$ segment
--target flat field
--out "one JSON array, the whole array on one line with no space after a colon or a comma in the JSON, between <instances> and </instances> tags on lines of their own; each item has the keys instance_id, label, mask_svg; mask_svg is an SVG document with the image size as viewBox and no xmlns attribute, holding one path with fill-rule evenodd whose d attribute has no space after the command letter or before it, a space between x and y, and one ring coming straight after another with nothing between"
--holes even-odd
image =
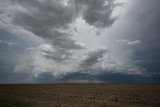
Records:
<instances>
[{"instance_id":1,"label":"flat field","mask_svg":"<svg viewBox=\"0 0 160 107\"><path fill-rule=\"evenodd\" d=\"M142 84L137 85L115 84L13 84L11 85L0 85L0 107L160 107L160 85L146 85Z\"/></svg>"}]
</instances>

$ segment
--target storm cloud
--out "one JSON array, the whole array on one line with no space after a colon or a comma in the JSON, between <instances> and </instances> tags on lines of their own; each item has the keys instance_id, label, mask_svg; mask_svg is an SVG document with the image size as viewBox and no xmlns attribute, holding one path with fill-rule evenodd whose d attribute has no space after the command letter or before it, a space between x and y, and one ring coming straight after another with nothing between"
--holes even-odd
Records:
<instances>
[{"instance_id":1,"label":"storm cloud","mask_svg":"<svg viewBox=\"0 0 160 107\"><path fill-rule=\"evenodd\" d=\"M13 0L9 2L11 3L5 2L13 6L8 6L12 9L11 14L9 17L11 17L10 22L9 24L13 24L14 26L18 26L27 31L34 34L36 36L46 39L46 41L50 42L57 52L57 54L55 55L48 55L48 57L53 57L52 59L60 60L64 60L59 57L63 56L67 56L71 54L66 51L76 49L74 50L85 48L80 45L76 43L76 42L72 37L73 35L67 32L71 29L71 28L69 24L73 23L76 19L78 17L82 17L87 23L96 27L100 27L111 26L115 20L115 18L111 16L112 13L115 6L114 1L96 0L97 1L89 0L91 1L85 0L73 0L66 2L68 1L58 0L60 1L54 0L23 0Z\"/></svg>"},{"instance_id":2,"label":"storm cloud","mask_svg":"<svg viewBox=\"0 0 160 107\"><path fill-rule=\"evenodd\" d=\"M151 0L137 0L133 1L125 0L1 0L0 3L0 75L9 78L13 75L13 78L19 78L16 82L21 80L20 75L26 79L22 82L56 82L60 81L62 82L69 81L67 82L79 81L84 82L101 81L115 81L110 78L110 80L106 79L108 76L115 77L124 77L127 82L129 76L144 78L157 78L156 73L158 76L160 70L159 63L160 46L159 41L159 22L160 10L159 6L160 2L157 0L149 1Z\"/></svg>"}]
</instances>

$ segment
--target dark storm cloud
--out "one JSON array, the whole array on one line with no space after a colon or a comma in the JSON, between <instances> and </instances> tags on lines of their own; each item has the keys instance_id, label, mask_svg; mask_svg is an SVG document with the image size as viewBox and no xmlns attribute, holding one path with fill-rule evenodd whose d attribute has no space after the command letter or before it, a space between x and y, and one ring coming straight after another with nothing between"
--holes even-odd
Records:
<instances>
[{"instance_id":1,"label":"dark storm cloud","mask_svg":"<svg viewBox=\"0 0 160 107\"><path fill-rule=\"evenodd\" d=\"M28 69L23 69L23 71L15 71L15 69L20 63L20 59L25 60L25 57L29 55L29 52L27 52L26 48L30 46L33 46L31 42L20 36L17 36L1 29L0 30L0 37L1 41L0 46L0 83L9 83L26 82L30 82L32 81L30 72L29 72L31 69L31 67L26 68ZM26 65L28 64L26 63L25 63ZM29 60L29 57L28 58Z\"/></svg>"},{"instance_id":2,"label":"dark storm cloud","mask_svg":"<svg viewBox=\"0 0 160 107\"><path fill-rule=\"evenodd\" d=\"M18 26L20 26L24 29L32 33L37 36L41 37L52 43L53 49L54 47L57 51L57 56L48 54L47 57L50 58L57 60L62 61L65 59L60 57L63 55L68 56L69 56L68 50L75 50L85 48L80 45L75 43L77 42L71 38L72 35L62 31L66 30L70 30L69 24L75 21L77 17L81 17L82 16L85 21L89 24L98 27L102 27L111 26L114 22L116 18L112 17L111 16L115 6L114 1L115 0L106 0L108 1L102 0L72 0L67 4L69 5L64 5L64 1L48 0L18 0L13 0L12 3L17 6L21 6L21 9L17 9L13 14L13 16L12 23Z\"/></svg>"},{"instance_id":3,"label":"dark storm cloud","mask_svg":"<svg viewBox=\"0 0 160 107\"><path fill-rule=\"evenodd\" d=\"M20 10L17 13L18 16L15 15L15 18L17 18L21 20L17 20L15 19L15 22L19 24L25 28L32 31L31 27L32 28L33 28L33 32L35 31L36 33L37 29L38 28L42 30L42 31L46 29L47 31L52 29L54 27L61 27L67 24L73 20L73 12L72 8L65 6L60 2L59 2L56 0L40 0L42 1L36 0L13 0L12 2L20 4L25 10L26 11ZM29 29L30 26L31 28ZM41 27L43 28L40 28Z\"/></svg>"},{"instance_id":4,"label":"dark storm cloud","mask_svg":"<svg viewBox=\"0 0 160 107\"><path fill-rule=\"evenodd\" d=\"M36 82L43 83L56 83L61 82L55 79L54 78L53 73L52 75L49 71L48 73L44 73L40 74L36 80Z\"/></svg>"},{"instance_id":5,"label":"dark storm cloud","mask_svg":"<svg viewBox=\"0 0 160 107\"><path fill-rule=\"evenodd\" d=\"M86 23L99 29L112 26L117 18L111 15L118 4L114 4L115 0L69 0L68 5L64 4L63 0L1 0L0 3L0 82L13 82L15 79L15 82L32 82L52 82L76 80L84 80L89 81L91 80L120 83L139 83L137 82L146 83L159 83L160 81L159 77L160 63L160 35L160 21L159 19L160 15L159 0L138 0L128 3L134 3L123 18L121 19L123 23L119 26L124 29L116 34L125 34L124 38L118 38L118 43L127 46L126 50L134 47L134 51L130 59L134 64L146 69L149 73L150 77L145 77L142 75L132 75L138 72L139 74L140 70L129 65L127 61L123 65L121 59L116 60L108 59L102 56L109 51L105 49L101 49L91 52L89 52L83 60L76 60L70 57L76 57L80 58L83 54L79 56L73 55L72 51L80 52L78 51L85 48L72 38L75 36L69 31L74 28L69 25L74 23L76 19L81 17ZM16 36L11 37L14 34L6 34L5 30L9 31L16 27L22 28L17 30L21 32L22 29L32 34L45 40L46 45L40 44L36 47L32 46L28 39L20 39ZM25 62L25 60L20 61L20 59L30 59L28 50L31 49L37 52L35 56L31 55L32 57L36 57L34 61L29 61ZM103 58L104 69L102 69L102 63L98 60ZM20 69L22 65L29 66L23 70ZM16 69L22 70L22 72L12 72ZM120 55L115 56L115 59L124 53L117 53ZM33 72L28 72L33 70L32 66L36 66ZM57 75L62 77L56 80ZM78 62L78 67L73 65ZM123 28L125 24L127 24L127 28ZM36 73L39 77L33 77ZM94 71L99 72L94 75ZM113 29L112 33L117 32ZM97 64L97 67L93 66ZM47 45L47 47L42 47ZM120 62L115 62L120 60ZM116 72L121 71L123 72Z\"/></svg>"},{"instance_id":6,"label":"dark storm cloud","mask_svg":"<svg viewBox=\"0 0 160 107\"><path fill-rule=\"evenodd\" d=\"M22 6L22 9L19 10L14 13L13 23L20 26L29 31L30 31L36 35L45 38L51 39L53 44L61 47L68 48L74 48L78 47L74 42L69 36L68 34L62 33L58 30L62 30L67 29L69 23L71 23L76 19L74 18L78 17L80 16L76 13L80 13L85 21L91 25L105 27L105 26L109 26L113 24L115 20L115 18L111 17L111 15L115 7L114 0L106 0L108 1L102 0L74 0L69 3L68 6L64 6L63 2L51 0L44 1L44 0L39 1L37 0L14 0L12 1L14 4L18 4Z\"/></svg>"},{"instance_id":7,"label":"dark storm cloud","mask_svg":"<svg viewBox=\"0 0 160 107\"><path fill-rule=\"evenodd\" d=\"M83 7L82 12L83 10L82 17L88 24L93 25L97 27L101 27L102 28L111 26L115 21L116 19L116 17L113 17L112 14L114 9L117 5L113 2L116 0L74 0L76 1L76 5L77 5L81 7L81 6Z\"/></svg>"},{"instance_id":8,"label":"dark storm cloud","mask_svg":"<svg viewBox=\"0 0 160 107\"><path fill-rule=\"evenodd\" d=\"M159 21L160 13L160 7L159 9L160 1L158 0L152 0L154 1L148 0L136 0L138 1L134 1L134 5L128 11L123 20L123 24L128 23L127 29L126 27L124 31L123 30L119 33L121 34L125 34L127 36L123 37L128 39L122 39L116 42L122 43L130 48L134 47L134 51L132 55L131 60L137 65L143 68L147 69L147 73L151 76L135 75L128 75L121 73L108 73L104 72L97 75L92 75L88 73L80 72L82 73L76 72L78 73L69 74L64 77L64 80L74 79L74 80L78 79L79 80L90 80L94 79L95 80L99 80L114 83L159 83L160 81L159 77L160 77L159 73L160 73L160 45L160 35L159 37L160 31L160 19ZM90 62L90 58L89 56L84 63L89 64L87 61ZM91 59L94 63L97 60L92 60L92 57Z\"/></svg>"},{"instance_id":9,"label":"dark storm cloud","mask_svg":"<svg viewBox=\"0 0 160 107\"><path fill-rule=\"evenodd\" d=\"M104 27L109 26L113 24L116 18L111 16L114 9L117 5L114 2L114 0L71 0L70 4L69 2L68 5L69 6L64 6L63 1L45 0L37 1L39 0L14 0L11 2L20 4L23 8L22 10L17 11L14 17L14 21L17 25L18 24L28 30L33 32L34 33L39 35L40 34L43 32L45 32L49 31L54 28L59 28L66 27L68 23L71 23L77 15L77 13L80 13L85 21L91 25L93 25L99 27ZM39 29L37 32L37 28L39 28ZM38 31L41 30L41 32Z\"/></svg>"},{"instance_id":10,"label":"dark storm cloud","mask_svg":"<svg viewBox=\"0 0 160 107\"><path fill-rule=\"evenodd\" d=\"M88 73L80 72L78 72L74 73L69 73L62 78L61 77L60 81L65 82L75 82L71 80L78 80L76 81L81 80L82 83L84 81L85 82L87 81L93 83L98 83L96 82L101 83L159 83L160 81L159 74L157 75L148 76L136 75L128 75L120 73L101 73L97 75L92 75Z\"/></svg>"},{"instance_id":11,"label":"dark storm cloud","mask_svg":"<svg viewBox=\"0 0 160 107\"><path fill-rule=\"evenodd\" d=\"M136 1L133 5L137 7L133 9L133 7L126 15L126 21L129 21L130 23L129 27L126 29L125 34L129 36L126 37L129 38L132 40L140 40L142 41L140 45L139 43L139 46L135 48L134 53L132 57L132 60L140 66L145 68L150 72L160 72L159 70L160 68L160 56L159 58L160 52L160 35L159 37L160 31L160 19L159 21L160 13L160 7L159 9L160 1L158 0L152 0L154 1L148 0L139 0L141 1Z\"/></svg>"},{"instance_id":12,"label":"dark storm cloud","mask_svg":"<svg viewBox=\"0 0 160 107\"><path fill-rule=\"evenodd\" d=\"M63 33L60 31L59 31L61 27L62 31L63 29L67 28L67 24L69 24L73 19L74 12L71 8L67 7L64 7L63 5L56 1L49 0L44 2L44 1L41 2L37 0L28 0L30 1L22 0L16 0L15 2L20 4L26 11L25 12L20 10L18 11L14 14L13 23L22 27L28 31L33 33L37 36L44 38L50 41L53 45L59 49L59 48L63 48L64 51L70 49L77 49L81 48L80 46L76 45L74 40L72 40L69 34Z\"/></svg>"},{"instance_id":13,"label":"dark storm cloud","mask_svg":"<svg viewBox=\"0 0 160 107\"><path fill-rule=\"evenodd\" d=\"M87 58L86 58L82 61L80 65L81 65L81 67L85 69L88 68L92 69L93 65L97 63L98 61L99 63L99 59L102 58L105 53L109 51L105 48L100 48L100 49L93 51L88 54Z\"/></svg>"}]
</instances>

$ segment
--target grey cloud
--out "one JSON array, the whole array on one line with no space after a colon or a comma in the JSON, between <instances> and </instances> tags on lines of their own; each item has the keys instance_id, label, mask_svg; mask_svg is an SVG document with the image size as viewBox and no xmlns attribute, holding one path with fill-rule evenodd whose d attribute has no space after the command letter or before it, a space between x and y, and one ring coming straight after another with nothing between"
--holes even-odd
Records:
<instances>
[{"instance_id":1,"label":"grey cloud","mask_svg":"<svg viewBox=\"0 0 160 107\"><path fill-rule=\"evenodd\" d=\"M103 83L158 83L160 82L159 75L150 76L136 75L128 75L120 73L113 73L103 72L97 75L92 75L87 73L78 72L74 73L70 73L66 75L62 78L61 77L61 81L67 82L65 81L71 82L69 81L74 82L81 82L85 81L84 82L88 81L93 82L95 81ZM76 81L76 80L80 80L81 81Z\"/></svg>"},{"instance_id":2,"label":"grey cloud","mask_svg":"<svg viewBox=\"0 0 160 107\"><path fill-rule=\"evenodd\" d=\"M109 51L105 48L101 48L99 49L98 49L89 53L87 57L82 61L80 65L81 65L82 68L87 69L92 69L93 65L99 62L99 59L102 58L105 53Z\"/></svg>"},{"instance_id":3,"label":"grey cloud","mask_svg":"<svg viewBox=\"0 0 160 107\"><path fill-rule=\"evenodd\" d=\"M65 33L60 33L62 32L57 31L57 29L66 29L69 23L72 23L77 16L77 13L80 13L85 21L89 24L98 27L104 27L109 26L113 24L116 18L112 17L111 16L115 6L114 1L115 0L73 0L74 3L70 3L70 5L68 6L64 6L63 3L51 0L44 1L32 0L14 0L13 3L21 5L22 9L17 10L14 14L13 21L16 25L22 26L26 30L30 31L36 35L45 38L52 39L54 44L59 45L62 47L64 46L59 42L64 42L65 46L70 45L77 47L73 40ZM69 41L65 44L64 41ZM107 2L106 4L105 6L105 2Z\"/></svg>"},{"instance_id":4,"label":"grey cloud","mask_svg":"<svg viewBox=\"0 0 160 107\"><path fill-rule=\"evenodd\" d=\"M141 42L140 40L136 40L134 41L128 42L128 46L132 47L133 46L139 45Z\"/></svg>"},{"instance_id":5,"label":"grey cloud","mask_svg":"<svg viewBox=\"0 0 160 107\"><path fill-rule=\"evenodd\" d=\"M119 33L123 35L124 33L125 35L126 36L122 38L127 38L128 40L141 40L141 43L138 43L138 41L137 42L139 45L135 45L138 47L134 48L134 51L131 56L130 56L133 62L136 61L140 60L142 61L136 64L137 65L140 67L146 68L149 74L152 72L157 73L159 73L160 66L160 56L159 58L160 52L160 35L159 37L160 31L160 19L159 21L160 13L160 7L159 9L160 1L158 0L152 0L154 1L148 0L134 0L136 1L132 1L129 3L133 4L127 11L121 24L122 26L124 25L124 26L120 31ZM126 27L124 24L128 25ZM133 45L135 42L132 42Z\"/></svg>"},{"instance_id":6,"label":"grey cloud","mask_svg":"<svg viewBox=\"0 0 160 107\"><path fill-rule=\"evenodd\" d=\"M114 2L114 0L76 0L76 4L82 6L83 8L82 18L90 25L91 25L102 28L111 26L115 21L116 19L116 17L114 17L113 18L112 13L114 9L117 5Z\"/></svg>"},{"instance_id":7,"label":"grey cloud","mask_svg":"<svg viewBox=\"0 0 160 107\"><path fill-rule=\"evenodd\" d=\"M119 48L122 55L119 55L113 53L108 53L108 49L98 49L94 51L88 52L88 50L83 43L77 42L74 38L75 34L70 31L77 30L69 24L73 24L76 19L80 17L90 26L95 27L100 29L111 26L116 21L116 17L112 16L112 13L117 4L114 3L115 0L70 0L67 5L63 4L63 0L9 0L13 3L10 7L10 13L5 16L5 11L0 13L0 17L2 13L4 16L0 18L0 24L3 23L2 19L9 18L11 22L7 20L4 22L9 25L13 25L10 29L13 27L18 27L22 29L17 31L24 30L34 34L36 36L41 38L45 40L45 44L39 44L38 46L34 46L30 45L11 48L2 46L0 45L1 50L0 55L8 57L8 58L13 58L13 62L17 61L13 57L17 55L17 50L19 54L18 58L22 57L26 57L31 58L24 54L32 53L33 61L27 63L23 60L13 66L20 65L15 68L22 71L28 63L33 67L32 75L40 76L39 81L45 79L45 82L52 81L52 78L59 76L64 76L68 73L80 72L87 71L91 71L87 74L89 75L96 72L103 73L113 73L136 74L140 74L144 69L132 64L132 58L130 59L128 54L126 55L121 51L129 51ZM135 59L144 56L146 59L149 55L155 58L153 59L159 58L159 51L154 51L159 49L159 36L148 36L155 32L159 35L159 22L158 18L152 18L148 21L149 16L146 17L141 17L135 25L133 20L132 23L133 27L128 27L124 32L127 36L128 39L120 40L116 42L126 46L135 48ZM138 15L133 15L129 14L131 15L127 15L126 20L124 18L123 24L129 22L127 17L135 17ZM137 31L138 28L137 25L139 23L141 24L140 28L146 28L143 26L147 26L146 29L141 29ZM114 48L115 42L111 41L113 42L110 46L111 51L113 51L112 48ZM90 80L82 76L79 80ZM157 10L153 15L158 17ZM19 43L20 45L24 43L27 39ZM112 40L115 37L109 34L108 37L111 36ZM138 10L143 10L141 6L139 6ZM125 57L124 59L118 58L124 55ZM5 38L6 35L3 35L0 39ZM135 12L129 12L132 13L138 13L137 9ZM3 11L2 7L0 7L0 11ZM98 45L95 41L94 46ZM27 69L25 72L32 71ZM80 58L86 56L83 60ZM5 4L5 0L2 0L3 3ZM151 26L153 27L149 27L150 23L152 23ZM91 37L86 39L92 39L92 35ZM14 52L14 56L10 54ZM150 50L150 52L147 57L147 54ZM7 51L1 52L4 50L9 50ZM35 47L33 48L27 48L29 47ZM151 7L147 5L146 7ZM140 23L141 21L145 23ZM156 55L154 57L153 53ZM149 44L152 42L152 45ZM147 0L150 4L149 0ZM158 24L154 23L158 22ZM94 42L94 38L92 42ZM27 49L28 53L25 49ZM154 52L152 52L153 48ZM126 62L129 60L130 62ZM142 2L138 3L141 4ZM155 28L155 30L152 29ZM19 41L19 39L16 40ZM27 43L30 44L30 42Z\"/></svg>"},{"instance_id":8,"label":"grey cloud","mask_svg":"<svg viewBox=\"0 0 160 107\"><path fill-rule=\"evenodd\" d=\"M20 10L15 12L13 20L13 24L14 23L17 25L21 26L25 29L33 33L37 36L45 38L51 40L51 42L55 45L59 46L63 48L75 48L76 46L76 44L74 44L74 40L71 39L69 34L63 33L62 34L59 30L58 32L57 29L62 29L67 27L67 23L68 25L73 19L73 13L71 9L66 7L65 7L59 3L50 0L43 2L41 2L37 0L30 1L22 0L17 0L16 4L17 3L18 3L26 10L24 11Z\"/></svg>"},{"instance_id":9,"label":"grey cloud","mask_svg":"<svg viewBox=\"0 0 160 107\"><path fill-rule=\"evenodd\" d=\"M45 56L47 59L51 59L57 62L60 62L66 60L70 58L70 54L71 56L72 54L68 52L64 53L66 52L59 53L61 52L55 52L53 53L46 53Z\"/></svg>"},{"instance_id":10,"label":"grey cloud","mask_svg":"<svg viewBox=\"0 0 160 107\"><path fill-rule=\"evenodd\" d=\"M50 59L50 58L57 61L62 61L66 59L71 55L73 55L68 51L71 50L77 50L85 48L83 47L79 44L77 44L77 42L72 39L71 38L69 34L62 33L58 31L54 31L53 33L49 34L48 35L50 39L48 39L46 40L52 44L52 48L56 51L52 52L46 52L47 55L45 56ZM65 58L61 57L65 55L66 56ZM53 35L55 36L52 36Z\"/></svg>"},{"instance_id":11,"label":"grey cloud","mask_svg":"<svg viewBox=\"0 0 160 107\"><path fill-rule=\"evenodd\" d=\"M125 39L121 39L116 41L118 42L116 43L120 44L125 45L129 47L133 47L138 45L141 44L141 40L136 40L132 41Z\"/></svg>"},{"instance_id":12,"label":"grey cloud","mask_svg":"<svg viewBox=\"0 0 160 107\"><path fill-rule=\"evenodd\" d=\"M28 27L25 29L32 30L34 27L35 33L37 29L38 31L37 27L40 28L41 26L41 30L47 30L47 31L53 28L53 27L57 28L62 27L66 25L70 22L72 21L73 13L74 13L71 7L67 7L62 5L63 4L55 0L41 0L43 1L35 0L14 0L14 2L20 4L25 11L21 10L20 9L17 13L18 16L14 17L20 19L18 20L15 19L15 22L21 24L23 23L24 24L20 26ZM30 26L32 29L29 29Z\"/></svg>"},{"instance_id":13,"label":"grey cloud","mask_svg":"<svg viewBox=\"0 0 160 107\"><path fill-rule=\"evenodd\" d=\"M66 48L66 50L75 49L82 49L83 47L75 42L75 41L71 39L69 34L62 33L57 31L56 31L52 34L56 36L54 37L53 37L51 42L52 42L53 45L58 46L60 46L57 48L61 49L60 48L65 50Z\"/></svg>"},{"instance_id":14,"label":"grey cloud","mask_svg":"<svg viewBox=\"0 0 160 107\"><path fill-rule=\"evenodd\" d=\"M80 44L76 44L78 43L73 39L71 34L70 34L64 31L71 29L73 29L68 25L75 21L77 17L81 17L82 16L83 18L87 23L96 27L104 28L104 27L112 25L116 19L115 17L111 17L113 11L115 6L114 1L115 0L72 0L67 4L69 5L64 5L64 1L44 0L38 1L40 0L12 0L12 4L20 8L15 9L12 14L13 20L12 18L12 23L23 28L24 29L30 32L39 37L46 39L46 41L51 43L53 48L56 49L56 53L52 54L47 54L46 57L58 61L63 61L69 57L72 54L67 51L72 50L76 50L85 48ZM60 57L65 56L63 55L67 56L64 58Z\"/></svg>"},{"instance_id":15,"label":"grey cloud","mask_svg":"<svg viewBox=\"0 0 160 107\"><path fill-rule=\"evenodd\" d=\"M61 31L68 30L69 28L68 24L72 22L74 17L74 9L72 9L72 6L68 7L59 2L50 0L45 1L31 0L25 1L27 0L15 0L14 3L16 3L20 5L24 9L16 11L15 10L14 16L12 22L17 25L22 27L26 30L30 32L31 32L37 36L41 37L45 39L52 44L53 48L54 48L57 50L57 54L47 55L48 58L52 57L52 58L60 61L63 60L60 56L64 55L68 55L70 54L66 51L73 49L82 49L83 47L79 46L81 45L76 44L76 41L72 39L70 34Z\"/></svg>"},{"instance_id":16,"label":"grey cloud","mask_svg":"<svg viewBox=\"0 0 160 107\"><path fill-rule=\"evenodd\" d=\"M33 42L35 43L34 39L32 37L33 41L27 40L25 37L17 36L6 31L0 30L0 38L2 41L2 43L0 45L0 83L4 83L19 82L30 82L33 80L29 80L29 79L32 74L30 74L31 69L32 70L31 66L27 66L29 62L30 63L32 63L28 60L30 60L30 53L25 49L30 46L35 46L31 43ZM9 45L10 41L14 43L15 44ZM22 66L23 65L25 66Z\"/></svg>"},{"instance_id":17,"label":"grey cloud","mask_svg":"<svg viewBox=\"0 0 160 107\"><path fill-rule=\"evenodd\" d=\"M0 83L25 83L34 82L34 80L33 75L28 72L27 70L23 69L23 72L13 72L17 63L16 59L12 60L14 59L7 59L9 60L3 59L5 60L0 59Z\"/></svg>"},{"instance_id":18,"label":"grey cloud","mask_svg":"<svg viewBox=\"0 0 160 107\"><path fill-rule=\"evenodd\" d=\"M52 46L48 44L43 44L45 45L41 45L36 48L37 50L44 53L44 55L47 59L51 59L57 62L63 61L70 58L68 57L73 54L72 53L64 51L64 49L60 50L59 48L57 49L53 48Z\"/></svg>"}]
</instances>

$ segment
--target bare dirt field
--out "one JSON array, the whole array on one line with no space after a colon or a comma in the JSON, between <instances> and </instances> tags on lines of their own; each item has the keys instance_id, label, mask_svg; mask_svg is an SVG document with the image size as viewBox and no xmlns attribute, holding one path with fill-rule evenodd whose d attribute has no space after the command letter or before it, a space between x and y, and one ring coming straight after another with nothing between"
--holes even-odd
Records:
<instances>
[{"instance_id":1,"label":"bare dirt field","mask_svg":"<svg viewBox=\"0 0 160 107\"><path fill-rule=\"evenodd\" d=\"M0 85L0 107L160 107L160 85L128 85L120 84L122 85L114 84L18 84L16 85Z\"/></svg>"}]
</instances>

